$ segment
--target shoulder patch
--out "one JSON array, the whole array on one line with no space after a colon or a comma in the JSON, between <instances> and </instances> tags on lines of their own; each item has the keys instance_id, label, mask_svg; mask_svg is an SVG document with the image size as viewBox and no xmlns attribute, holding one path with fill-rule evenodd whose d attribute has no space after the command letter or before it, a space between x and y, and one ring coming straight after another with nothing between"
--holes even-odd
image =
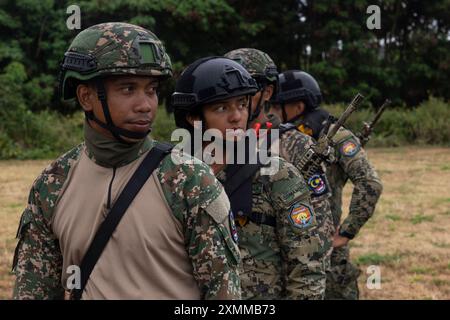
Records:
<instances>
[{"instance_id":1,"label":"shoulder patch","mask_svg":"<svg viewBox=\"0 0 450 320\"><path fill-rule=\"evenodd\" d=\"M289 220L292 224L294 227L302 229L303 228L307 227L312 223L313 219L313 212L308 205L301 203L296 203L290 208L289 213Z\"/></svg>"},{"instance_id":2,"label":"shoulder patch","mask_svg":"<svg viewBox=\"0 0 450 320\"><path fill-rule=\"evenodd\" d=\"M327 184L324 176L320 174L314 174L308 181L308 185L310 189L314 196L319 196L327 192Z\"/></svg>"},{"instance_id":3,"label":"shoulder patch","mask_svg":"<svg viewBox=\"0 0 450 320\"><path fill-rule=\"evenodd\" d=\"M353 157L356 153L357 154L360 149L360 147L358 143L357 143L352 139L349 140L345 142L344 142L340 148L340 152L345 156L349 157Z\"/></svg>"}]
</instances>

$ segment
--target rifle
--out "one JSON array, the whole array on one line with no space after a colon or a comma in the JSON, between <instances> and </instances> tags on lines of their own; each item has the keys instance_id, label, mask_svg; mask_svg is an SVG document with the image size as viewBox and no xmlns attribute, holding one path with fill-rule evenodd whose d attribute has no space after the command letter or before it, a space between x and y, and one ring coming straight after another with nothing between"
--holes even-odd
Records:
<instances>
[{"instance_id":1,"label":"rifle","mask_svg":"<svg viewBox=\"0 0 450 320\"><path fill-rule=\"evenodd\" d=\"M363 146L370 140L370 136L373 131L376 124L380 118L386 107L392 103L389 99L386 99L380 108L379 108L374 117L369 123L365 122L363 122L363 127L360 133L357 134L362 146Z\"/></svg>"},{"instance_id":2,"label":"rifle","mask_svg":"<svg viewBox=\"0 0 450 320\"><path fill-rule=\"evenodd\" d=\"M357 108L364 98L359 92L353 99L344 112L338 119L333 127L328 131L331 124L329 119L324 131L316 143L311 146L302 157L299 162L300 162L299 168L303 176L307 181L321 169L321 163L329 159L333 152L332 143L333 145L332 139L340 128Z\"/></svg>"}]
</instances>

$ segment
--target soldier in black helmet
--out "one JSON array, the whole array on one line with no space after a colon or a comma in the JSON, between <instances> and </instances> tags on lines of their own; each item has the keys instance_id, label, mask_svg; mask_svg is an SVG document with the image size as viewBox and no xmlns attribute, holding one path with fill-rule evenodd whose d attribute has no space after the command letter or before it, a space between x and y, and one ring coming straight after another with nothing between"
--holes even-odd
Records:
<instances>
[{"instance_id":1,"label":"soldier in black helmet","mask_svg":"<svg viewBox=\"0 0 450 320\"><path fill-rule=\"evenodd\" d=\"M272 141L271 137L275 130L278 130L279 140L272 142L278 146L280 156L295 166L300 170L301 158L313 143L313 138L297 130L295 126L291 124L282 124L279 116L272 113L267 113L277 82L277 77L278 73L276 65L269 55L257 49L251 48L241 48L230 51L224 56L236 61L246 68L246 69L257 82L259 91L255 95L252 100L252 112L249 118L249 125L261 132L258 139L263 140ZM330 267L330 259L332 248L332 239L335 231L334 227L329 199L330 195L329 188L324 173L325 169L321 169L312 176L305 179L311 191L311 201L319 223L318 229L325 244L324 248L323 269L328 271ZM260 147L265 147L265 143L260 143ZM262 129L269 129L265 133Z\"/></svg>"},{"instance_id":2,"label":"soldier in black helmet","mask_svg":"<svg viewBox=\"0 0 450 320\"><path fill-rule=\"evenodd\" d=\"M243 299L322 299L324 295L325 281L325 273L322 268L322 257L323 243L317 231L317 222L314 210L311 205L308 187L296 168L281 158L275 158L279 163L279 169L271 175L262 175L265 164L256 165L257 170L251 171L254 166L248 163L238 164L230 158L227 148L224 158L224 165L214 161L211 165L217 177L223 184L230 199L231 205L237 224L237 232L242 261L240 271ZM251 107L251 96L257 92L256 83L249 73L238 63L230 59L219 57L210 57L198 60L192 64L183 72L176 85L176 91L172 96L176 125L192 132L197 121L201 122L204 129L218 129L224 136L229 129L235 132L246 131ZM241 139L231 138L232 144L240 143ZM205 143L202 147L206 148L209 144Z\"/></svg>"},{"instance_id":3,"label":"soldier in black helmet","mask_svg":"<svg viewBox=\"0 0 450 320\"><path fill-rule=\"evenodd\" d=\"M331 270L327 275L326 299L359 299L359 294L357 279L360 273L359 269L350 262L348 242L355 237L361 228L372 215L382 190L382 184L374 168L370 163L366 153L357 137L349 130L342 126L333 139L335 146L335 161L326 167L326 175L329 182L332 195L330 200L334 223L336 230L333 241L333 250L331 256ZM316 80L308 73L297 70L290 70L279 74L276 95L272 100L272 107L270 112L277 114L282 118L283 122L292 124L300 131L318 139L328 121L333 121L328 112L320 107L322 96L320 88ZM342 222L342 191L345 183L349 178L354 186L348 216Z\"/></svg>"}]
</instances>

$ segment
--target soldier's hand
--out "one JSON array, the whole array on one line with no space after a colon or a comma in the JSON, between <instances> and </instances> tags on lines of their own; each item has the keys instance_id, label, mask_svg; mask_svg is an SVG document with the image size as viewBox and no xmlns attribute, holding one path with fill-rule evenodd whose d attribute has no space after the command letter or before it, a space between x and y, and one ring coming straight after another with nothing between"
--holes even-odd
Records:
<instances>
[{"instance_id":1,"label":"soldier's hand","mask_svg":"<svg viewBox=\"0 0 450 320\"><path fill-rule=\"evenodd\" d=\"M344 246L348 243L350 239L346 237L339 235L339 229L338 227L334 236L333 243L334 244L332 244L334 248L338 248Z\"/></svg>"}]
</instances>

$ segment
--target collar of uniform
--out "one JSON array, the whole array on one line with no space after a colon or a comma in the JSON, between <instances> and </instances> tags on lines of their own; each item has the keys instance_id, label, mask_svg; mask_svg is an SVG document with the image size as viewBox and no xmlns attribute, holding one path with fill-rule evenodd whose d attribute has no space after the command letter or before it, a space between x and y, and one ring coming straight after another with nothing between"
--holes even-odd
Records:
<instances>
[{"instance_id":1,"label":"collar of uniform","mask_svg":"<svg viewBox=\"0 0 450 320\"><path fill-rule=\"evenodd\" d=\"M87 154L91 160L104 167L120 167L132 162L148 150L154 145L154 141L148 137L132 144L124 144L112 138L107 137L101 134L94 129L85 121L84 128L84 132Z\"/></svg>"}]
</instances>

